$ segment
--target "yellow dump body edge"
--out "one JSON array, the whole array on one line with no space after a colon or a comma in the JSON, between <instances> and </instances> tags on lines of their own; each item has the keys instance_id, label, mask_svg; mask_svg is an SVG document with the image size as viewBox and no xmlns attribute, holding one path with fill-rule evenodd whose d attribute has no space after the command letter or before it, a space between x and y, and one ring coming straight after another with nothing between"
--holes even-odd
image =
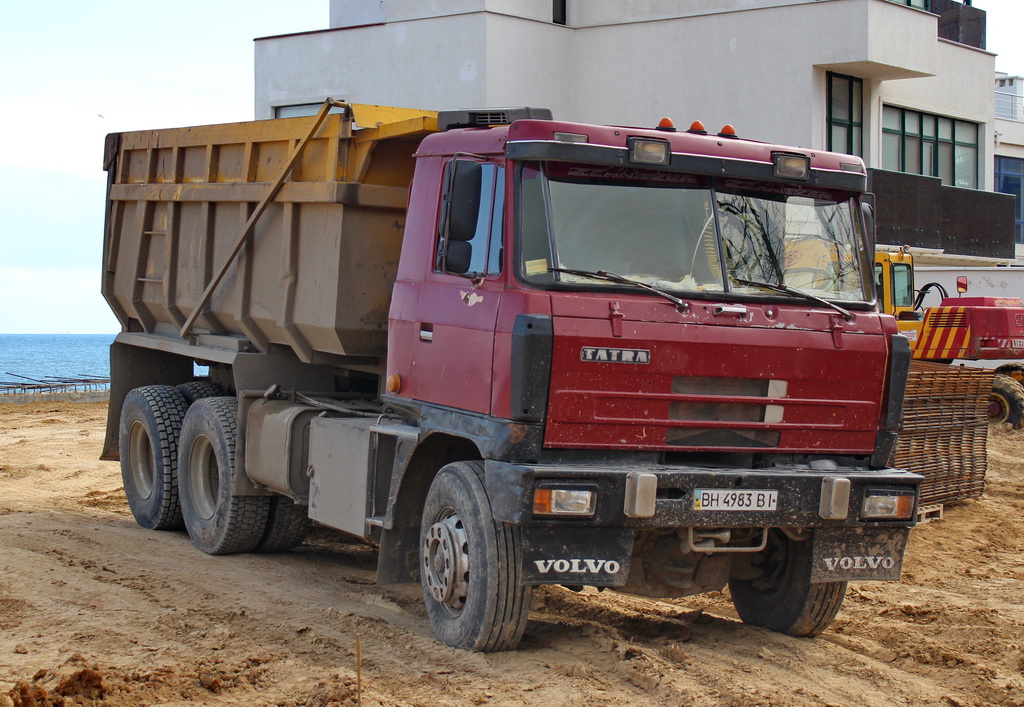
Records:
<instances>
[{"instance_id":1,"label":"yellow dump body edge","mask_svg":"<svg viewBox=\"0 0 1024 707\"><path fill-rule=\"evenodd\" d=\"M180 340L179 331L202 300L202 294L225 263L231 262L224 277L196 316L190 338L228 337L243 339L255 350L266 351L273 343L290 347L302 361L334 357L383 358L386 348L387 312L399 257L414 152L424 136L437 130L436 112L347 103L340 114L330 114L306 145L293 168L233 262L229 255L255 208L287 166L299 142L308 135L314 119L306 117L132 132L108 135L105 165L109 173L102 292L125 330Z\"/></svg>"}]
</instances>

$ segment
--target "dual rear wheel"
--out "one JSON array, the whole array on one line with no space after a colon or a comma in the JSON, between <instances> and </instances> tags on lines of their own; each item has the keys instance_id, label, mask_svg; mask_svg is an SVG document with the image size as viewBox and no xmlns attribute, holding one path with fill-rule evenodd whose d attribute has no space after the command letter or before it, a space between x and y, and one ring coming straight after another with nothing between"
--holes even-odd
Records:
<instances>
[{"instance_id":1,"label":"dual rear wheel","mask_svg":"<svg viewBox=\"0 0 1024 707\"><path fill-rule=\"evenodd\" d=\"M303 542L310 525L305 508L284 497L242 495L235 491L235 458L237 435L237 398L223 395L223 388L208 382L198 381L177 386L148 386L130 391L122 408L120 437L122 477L130 508L139 524L150 529L186 529L196 546L208 554L226 554L251 551L274 552L287 550Z\"/></svg>"}]
</instances>

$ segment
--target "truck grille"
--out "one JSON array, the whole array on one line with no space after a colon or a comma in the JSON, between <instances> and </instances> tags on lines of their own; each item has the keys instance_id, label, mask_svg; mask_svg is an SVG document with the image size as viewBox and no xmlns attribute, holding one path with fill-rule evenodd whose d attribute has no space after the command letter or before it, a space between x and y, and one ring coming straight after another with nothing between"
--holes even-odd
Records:
<instances>
[{"instance_id":1,"label":"truck grille","mask_svg":"<svg viewBox=\"0 0 1024 707\"><path fill-rule=\"evenodd\" d=\"M675 446L702 447L770 448L778 447L780 439L780 433L775 431L759 430L738 430L718 428L712 429L690 428L668 428L666 432L666 444Z\"/></svg>"},{"instance_id":2,"label":"truck grille","mask_svg":"<svg viewBox=\"0 0 1024 707\"><path fill-rule=\"evenodd\" d=\"M788 385L786 381L778 380L677 376L672 379L671 393L704 398L714 397L718 400L688 400L673 402L669 405L669 419L689 422L712 421L725 422L778 423L783 421L785 406L735 399L740 398L782 398L786 396ZM769 430L686 427L671 427L666 430L666 444L678 446L778 447L780 436L778 432Z\"/></svg>"}]
</instances>

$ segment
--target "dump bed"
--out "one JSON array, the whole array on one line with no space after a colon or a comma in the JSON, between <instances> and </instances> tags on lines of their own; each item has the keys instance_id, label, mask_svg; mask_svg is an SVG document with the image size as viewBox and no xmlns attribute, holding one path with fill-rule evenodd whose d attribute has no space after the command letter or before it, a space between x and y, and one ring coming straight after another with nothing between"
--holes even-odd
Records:
<instances>
[{"instance_id":1,"label":"dump bed","mask_svg":"<svg viewBox=\"0 0 1024 707\"><path fill-rule=\"evenodd\" d=\"M340 113L307 117L112 134L107 137L105 165L109 175L102 292L125 330L195 341L223 341L217 337L244 339L253 350L266 351L273 343L291 347L303 362L341 356L384 357L391 288L397 269L415 150L423 136L437 129L435 112L339 104ZM317 120L323 122L310 136Z\"/></svg>"}]
</instances>

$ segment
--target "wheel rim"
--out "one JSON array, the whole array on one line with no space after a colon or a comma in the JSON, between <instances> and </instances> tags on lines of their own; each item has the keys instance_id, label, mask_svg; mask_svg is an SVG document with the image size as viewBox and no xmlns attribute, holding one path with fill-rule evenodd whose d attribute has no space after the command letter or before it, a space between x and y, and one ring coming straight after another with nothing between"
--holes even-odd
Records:
<instances>
[{"instance_id":1,"label":"wheel rim","mask_svg":"<svg viewBox=\"0 0 1024 707\"><path fill-rule=\"evenodd\" d=\"M1008 401L998 394L992 393L989 397L988 414L989 422L993 424L997 424L1005 422L1008 418L1009 412L1009 406Z\"/></svg>"},{"instance_id":2,"label":"wheel rim","mask_svg":"<svg viewBox=\"0 0 1024 707\"><path fill-rule=\"evenodd\" d=\"M140 497L147 499L151 497L155 484L155 478L156 474L152 457L152 447L148 433L144 425L136 420L131 427L129 439L129 465L133 484Z\"/></svg>"},{"instance_id":3,"label":"wheel rim","mask_svg":"<svg viewBox=\"0 0 1024 707\"><path fill-rule=\"evenodd\" d=\"M470 561L469 563L468 542L464 524L454 509L446 508L439 515L437 520L430 528L423 539L422 558L423 570L427 590L433 598L452 616L459 614L465 606L468 593Z\"/></svg>"},{"instance_id":4,"label":"wheel rim","mask_svg":"<svg viewBox=\"0 0 1024 707\"><path fill-rule=\"evenodd\" d=\"M192 447L189 459L189 483L194 509L201 518L205 520L212 518L216 510L219 490L219 468L210 439L204 436L199 436Z\"/></svg>"}]
</instances>

